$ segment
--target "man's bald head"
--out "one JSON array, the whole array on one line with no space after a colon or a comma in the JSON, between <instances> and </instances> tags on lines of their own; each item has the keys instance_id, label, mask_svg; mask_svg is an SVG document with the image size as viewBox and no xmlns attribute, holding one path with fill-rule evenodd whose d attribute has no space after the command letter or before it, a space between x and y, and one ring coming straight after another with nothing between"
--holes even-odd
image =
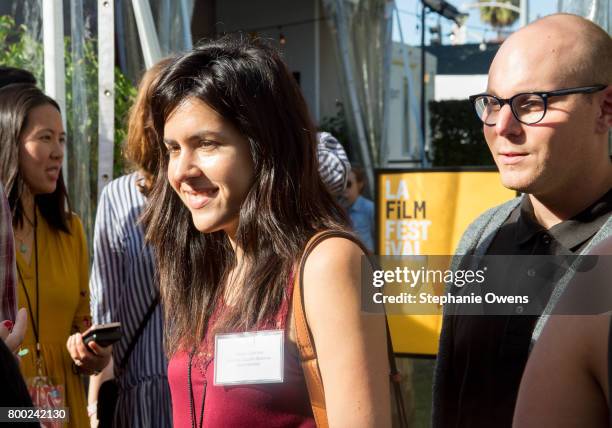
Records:
<instances>
[{"instance_id":1,"label":"man's bald head","mask_svg":"<svg viewBox=\"0 0 612 428\"><path fill-rule=\"evenodd\" d=\"M509 62L514 63L518 56L529 56L533 66L544 63L552 64L555 76L548 76L553 80L561 82L569 86L583 86L597 84L603 84L608 85L612 83L612 40L607 32L600 27L588 20L578 16L569 14L555 14L540 19L514 33L504 42L495 58L491 67L491 72L512 73L508 68ZM505 70L498 70L498 65Z\"/></svg>"},{"instance_id":2,"label":"man's bald head","mask_svg":"<svg viewBox=\"0 0 612 428\"><path fill-rule=\"evenodd\" d=\"M577 183L583 183L583 188L575 190L583 196L609 188L612 183L612 165L609 161L608 148L608 136L612 120L612 42L609 35L593 23L574 15L558 14L543 18L517 31L504 42L494 59L489 72L487 93L500 98L513 100L511 109L500 104L493 123L482 126L485 138L501 174L502 182L506 187L530 194L539 199L565 206L568 189L576 189ZM574 94L541 96L525 94L591 87L598 89L597 85L605 85L594 92L579 90ZM535 112L542 115L536 123L526 124L517 116L526 112ZM586 175L590 181L583 180Z\"/></svg>"}]
</instances>

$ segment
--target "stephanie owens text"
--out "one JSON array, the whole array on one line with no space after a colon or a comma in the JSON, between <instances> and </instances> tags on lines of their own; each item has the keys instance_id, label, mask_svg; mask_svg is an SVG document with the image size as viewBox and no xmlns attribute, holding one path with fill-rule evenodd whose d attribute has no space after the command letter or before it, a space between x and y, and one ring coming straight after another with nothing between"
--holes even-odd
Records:
<instances>
[{"instance_id":1,"label":"stephanie owens text","mask_svg":"<svg viewBox=\"0 0 612 428\"><path fill-rule=\"evenodd\" d=\"M479 304L484 302L488 304L529 304L529 295L518 296L498 295L491 292L487 293L483 296L472 293L468 295L455 295L449 294L437 295L424 292L418 294L402 293L395 295L385 295L381 292L373 293L373 301L377 304L413 304L417 303L424 304L438 304L442 305L449 304Z\"/></svg>"}]
</instances>

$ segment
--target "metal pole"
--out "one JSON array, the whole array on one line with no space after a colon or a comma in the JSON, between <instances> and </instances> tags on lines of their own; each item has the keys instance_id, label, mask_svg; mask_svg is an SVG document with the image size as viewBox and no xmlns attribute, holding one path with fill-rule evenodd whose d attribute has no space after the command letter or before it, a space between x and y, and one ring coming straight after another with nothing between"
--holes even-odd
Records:
<instances>
[{"instance_id":1,"label":"metal pole","mask_svg":"<svg viewBox=\"0 0 612 428\"><path fill-rule=\"evenodd\" d=\"M393 19L396 5L394 0L385 4L385 37L384 42L383 71L384 84L383 87L383 125L381 135L381 141L379 162L379 166L386 167L389 156L388 149L388 140L389 116L390 92L391 70L393 51L392 33L393 25Z\"/></svg>"},{"instance_id":2,"label":"metal pole","mask_svg":"<svg viewBox=\"0 0 612 428\"><path fill-rule=\"evenodd\" d=\"M159 29L160 51L165 55L169 53L170 38L171 28L171 5L169 0L161 0L161 4L159 6L159 13L157 22L157 26Z\"/></svg>"},{"instance_id":3,"label":"metal pole","mask_svg":"<svg viewBox=\"0 0 612 428\"><path fill-rule=\"evenodd\" d=\"M319 18L320 14L319 5L319 1L314 1L314 15L313 17L314 21L313 25L314 29L314 56L313 61L314 67L314 109L313 113L316 122L319 123L320 119L320 77L321 73L320 54L320 31ZM341 142L345 144L348 142Z\"/></svg>"},{"instance_id":4,"label":"metal pole","mask_svg":"<svg viewBox=\"0 0 612 428\"><path fill-rule=\"evenodd\" d=\"M140 41L143 53L146 69L150 68L161 59L161 51L157 34L157 31L154 23L150 6L148 0L132 0L132 4Z\"/></svg>"},{"instance_id":5,"label":"metal pole","mask_svg":"<svg viewBox=\"0 0 612 428\"><path fill-rule=\"evenodd\" d=\"M126 36L125 35L124 5L118 2L116 10L115 29L117 40L124 41ZM124 71L128 70L127 61L127 50L124 42L117 44L117 52L118 56L119 68Z\"/></svg>"},{"instance_id":6,"label":"metal pole","mask_svg":"<svg viewBox=\"0 0 612 428\"><path fill-rule=\"evenodd\" d=\"M340 46L340 54L344 71L347 86L351 112L354 118L359 146L368 183L370 189L374 189L374 181L373 166L372 162L362 114L360 110L356 86L350 61L348 33L348 29L346 23L346 15L344 9L344 0L335 0L337 25L338 31L338 38Z\"/></svg>"},{"instance_id":7,"label":"metal pole","mask_svg":"<svg viewBox=\"0 0 612 428\"><path fill-rule=\"evenodd\" d=\"M425 149L426 145L426 94L425 73L426 66L425 43L425 20L427 9L424 1L422 2L421 25L421 134L422 148L421 159L422 167L427 167L428 163L427 154Z\"/></svg>"},{"instance_id":8,"label":"metal pole","mask_svg":"<svg viewBox=\"0 0 612 428\"><path fill-rule=\"evenodd\" d=\"M520 3L520 26L522 27L526 26L529 22L529 0L521 0Z\"/></svg>"},{"instance_id":9,"label":"metal pole","mask_svg":"<svg viewBox=\"0 0 612 428\"><path fill-rule=\"evenodd\" d=\"M98 199L103 188L113 177L114 132L115 128L114 115L114 101L115 97L114 88L115 81L114 76L115 57L114 34L114 2L109 0L98 0L98 102L99 106L98 129L98 161L97 194Z\"/></svg>"},{"instance_id":10,"label":"metal pole","mask_svg":"<svg viewBox=\"0 0 612 428\"><path fill-rule=\"evenodd\" d=\"M182 24L181 23L182 30L184 49L188 50L192 49L193 45L192 37L191 32L191 17L193 10L193 6L190 14L187 4L187 0L180 0L180 12L181 16Z\"/></svg>"},{"instance_id":11,"label":"metal pole","mask_svg":"<svg viewBox=\"0 0 612 428\"><path fill-rule=\"evenodd\" d=\"M416 92L416 85L413 81L413 75L410 70L409 59L401 24L399 13L396 2L393 1L397 25L400 38L400 50L403 58L402 63L405 77L408 87L407 95L409 100L409 109L411 117L411 125L416 128L417 124L420 120L419 104L418 106L417 101ZM425 142L422 138L422 133L417 131L416 134L419 141L419 146L422 153L425 153Z\"/></svg>"},{"instance_id":12,"label":"metal pole","mask_svg":"<svg viewBox=\"0 0 612 428\"><path fill-rule=\"evenodd\" d=\"M42 16L43 24L44 68L44 83L45 91L48 95L56 100L60 107L64 129L66 129L66 102L65 79L64 39L63 16L63 3L56 0L43 0L43 12ZM68 171L67 156L64 156L62 170L64 181L68 184Z\"/></svg>"}]
</instances>

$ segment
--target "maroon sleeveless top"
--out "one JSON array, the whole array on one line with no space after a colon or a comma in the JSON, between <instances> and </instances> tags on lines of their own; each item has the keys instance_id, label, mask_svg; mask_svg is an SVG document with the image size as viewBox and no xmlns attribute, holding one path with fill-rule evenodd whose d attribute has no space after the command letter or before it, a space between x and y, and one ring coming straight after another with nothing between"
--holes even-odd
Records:
<instances>
[{"instance_id":1,"label":"maroon sleeveless top","mask_svg":"<svg viewBox=\"0 0 612 428\"><path fill-rule=\"evenodd\" d=\"M281 329L285 330L284 375L284 383L219 386L214 385L214 352L197 351L193 358L191 374L193 393L193 404L196 420L195 426L199 428L204 389L206 383L202 426L207 428L256 427L293 427L316 428L297 347L288 340L287 318L294 281L290 281L280 309L273 322L261 329ZM172 400L173 422L174 428L192 428L192 419L188 381L189 351L177 351L169 361L168 376ZM205 338L203 343L215 343L208 338ZM223 314L215 314L213 321Z\"/></svg>"}]
</instances>

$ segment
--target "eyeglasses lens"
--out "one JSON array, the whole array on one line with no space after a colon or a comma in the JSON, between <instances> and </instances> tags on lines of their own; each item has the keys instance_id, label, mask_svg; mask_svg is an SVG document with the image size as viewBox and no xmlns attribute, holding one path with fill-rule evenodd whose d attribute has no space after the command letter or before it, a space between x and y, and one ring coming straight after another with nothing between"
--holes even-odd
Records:
<instances>
[{"instance_id":1,"label":"eyeglasses lens","mask_svg":"<svg viewBox=\"0 0 612 428\"><path fill-rule=\"evenodd\" d=\"M500 104L495 98L487 96L478 97L475 103L476 110L479 117L485 124L490 125L494 125L496 121L498 113L500 109Z\"/></svg>"},{"instance_id":2,"label":"eyeglasses lens","mask_svg":"<svg viewBox=\"0 0 612 428\"><path fill-rule=\"evenodd\" d=\"M545 101L540 95L534 94L521 94L512 100L512 110L518 120L525 124L533 124L542 120L545 113ZM476 111L480 119L487 125L492 126L496 124L501 107L499 102L496 98L489 96L482 96L476 99L475 104Z\"/></svg>"},{"instance_id":3,"label":"eyeglasses lens","mask_svg":"<svg viewBox=\"0 0 612 428\"><path fill-rule=\"evenodd\" d=\"M520 121L526 124L533 124L542 120L545 112L545 101L540 95L534 94L523 94L513 99L512 108Z\"/></svg>"}]
</instances>

